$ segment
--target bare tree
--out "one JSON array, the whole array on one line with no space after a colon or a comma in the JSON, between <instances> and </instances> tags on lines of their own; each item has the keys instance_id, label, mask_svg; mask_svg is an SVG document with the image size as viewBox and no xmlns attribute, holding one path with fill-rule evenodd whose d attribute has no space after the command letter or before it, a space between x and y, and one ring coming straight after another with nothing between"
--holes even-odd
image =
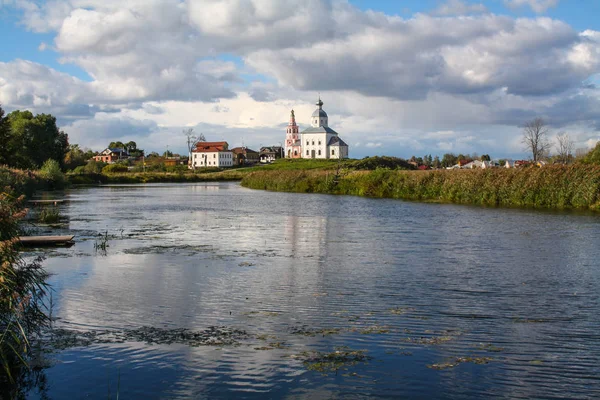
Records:
<instances>
[{"instance_id":1,"label":"bare tree","mask_svg":"<svg viewBox=\"0 0 600 400\"><path fill-rule=\"evenodd\" d=\"M568 164L572 154L574 143L569 134L563 132L556 136L557 142L557 148L559 160L562 164Z\"/></svg>"},{"instance_id":2,"label":"bare tree","mask_svg":"<svg viewBox=\"0 0 600 400\"><path fill-rule=\"evenodd\" d=\"M542 118L536 118L533 120L528 122L524 125L522 141L527 150L531 152L533 158L533 162L536 162L545 156L546 156L551 147L548 137L549 130Z\"/></svg>"},{"instance_id":3,"label":"bare tree","mask_svg":"<svg viewBox=\"0 0 600 400\"><path fill-rule=\"evenodd\" d=\"M182 131L187 138L188 153L189 159L189 163L192 167L193 170L195 170L195 166L192 159L192 152L199 142L203 142L207 140L201 132L198 136L194 135L194 128L187 128Z\"/></svg>"}]
</instances>

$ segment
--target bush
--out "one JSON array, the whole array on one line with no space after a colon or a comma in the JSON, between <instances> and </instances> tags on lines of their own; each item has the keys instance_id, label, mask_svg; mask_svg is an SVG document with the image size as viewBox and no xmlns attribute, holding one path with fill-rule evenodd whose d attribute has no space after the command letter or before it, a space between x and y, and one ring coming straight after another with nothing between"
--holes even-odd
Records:
<instances>
[{"instance_id":1,"label":"bush","mask_svg":"<svg viewBox=\"0 0 600 400\"><path fill-rule=\"evenodd\" d=\"M59 163L53 159L49 159L45 161L40 170L40 176L46 179L50 182L52 188L60 188L64 187L65 181L65 177L61 169Z\"/></svg>"},{"instance_id":2,"label":"bush","mask_svg":"<svg viewBox=\"0 0 600 400\"><path fill-rule=\"evenodd\" d=\"M84 167L85 173L90 174L99 174L103 171L102 170L107 164L103 162L99 162L94 160L90 160Z\"/></svg>"},{"instance_id":3,"label":"bush","mask_svg":"<svg viewBox=\"0 0 600 400\"><path fill-rule=\"evenodd\" d=\"M129 171L127 165L116 163L112 164L110 164L102 168L102 173L119 173L125 172Z\"/></svg>"},{"instance_id":4,"label":"bush","mask_svg":"<svg viewBox=\"0 0 600 400\"><path fill-rule=\"evenodd\" d=\"M18 220L26 214L21 204L23 198L16 199L7 193L0 193L0 329L2 333L0 337L0 362L2 366L0 373L0 398L12 398L19 379L20 373L25 368L30 348L31 339L39 334L42 327L47 326L49 319L45 312L43 303L47 288L46 281L48 275L41 266L41 258L27 264L20 256L17 248Z\"/></svg>"},{"instance_id":5,"label":"bush","mask_svg":"<svg viewBox=\"0 0 600 400\"><path fill-rule=\"evenodd\" d=\"M78 166L72 171L71 172L72 174L81 175L86 173L85 166Z\"/></svg>"},{"instance_id":6,"label":"bush","mask_svg":"<svg viewBox=\"0 0 600 400\"><path fill-rule=\"evenodd\" d=\"M598 142L595 147L595 148L590 151L583 159L582 162L586 164L591 164L600 165L600 142Z\"/></svg>"}]
</instances>

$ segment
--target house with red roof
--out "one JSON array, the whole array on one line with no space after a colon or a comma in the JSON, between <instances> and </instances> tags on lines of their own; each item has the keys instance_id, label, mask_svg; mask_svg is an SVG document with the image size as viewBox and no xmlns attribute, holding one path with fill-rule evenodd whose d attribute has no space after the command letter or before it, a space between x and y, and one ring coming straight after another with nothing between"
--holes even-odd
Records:
<instances>
[{"instance_id":1,"label":"house with red roof","mask_svg":"<svg viewBox=\"0 0 600 400\"><path fill-rule=\"evenodd\" d=\"M234 153L228 149L228 143L224 141L222 142L199 142L194 149L193 148L189 167L190 169L197 168L215 167L219 168L224 167L230 167L234 165Z\"/></svg>"}]
</instances>

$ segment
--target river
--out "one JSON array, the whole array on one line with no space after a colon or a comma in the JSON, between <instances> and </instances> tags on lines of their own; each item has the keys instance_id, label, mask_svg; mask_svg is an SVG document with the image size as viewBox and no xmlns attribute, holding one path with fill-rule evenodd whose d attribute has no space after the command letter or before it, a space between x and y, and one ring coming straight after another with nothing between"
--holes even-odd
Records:
<instances>
[{"instance_id":1,"label":"river","mask_svg":"<svg viewBox=\"0 0 600 400\"><path fill-rule=\"evenodd\" d=\"M329 398L404 397L417 398L591 398L600 396L600 219L598 215L431 204L353 197L252 191L235 183L119 185L67 190L61 209L67 223L59 230L77 235L74 247L46 251L45 267L51 274L54 327L77 332L89 342L72 342L44 356L43 383L28 392L28 398L91 399L122 398ZM103 232L108 232L107 250L95 249Z\"/></svg>"}]
</instances>

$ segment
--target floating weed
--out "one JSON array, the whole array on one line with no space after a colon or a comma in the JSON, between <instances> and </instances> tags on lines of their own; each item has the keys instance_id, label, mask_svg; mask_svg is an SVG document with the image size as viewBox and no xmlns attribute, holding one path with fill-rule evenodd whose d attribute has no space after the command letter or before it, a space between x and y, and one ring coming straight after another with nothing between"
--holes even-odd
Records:
<instances>
[{"instance_id":1,"label":"floating weed","mask_svg":"<svg viewBox=\"0 0 600 400\"><path fill-rule=\"evenodd\" d=\"M256 339L263 341L266 341L272 339L276 339L278 338L274 335L264 334L260 334L262 335L258 335L257 334Z\"/></svg>"},{"instance_id":2,"label":"floating weed","mask_svg":"<svg viewBox=\"0 0 600 400\"><path fill-rule=\"evenodd\" d=\"M453 361L444 363L439 363L428 365L426 366L431 369L442 370L446 369L453 368L461 364L468 363L472 363L481 365L482 364L487 364L494 359L487 357L456 357Z\"/></svg>"},{"instance_id":3,"label":"floating weed","mask_svg":"<svg viewBox=\"0 0 600 400\"><path fill-rule=\"evenodd\" d=\"M282 349L286 347L287 345L283 342L271 342L273 343L269 343L267 346L255 347L254 350L259 350L263 351L265 350Z\"/></svg>"},{"instance_id":4,"label":"floating weed","mask_svg":"<svg viewBox=\"0 0 600 400\"><path fill-rule=\"evenodd\" d=\"M55 224L59 222L60 218L60 213L58 207L45 207L40 210L37 217L38 222L45 224Z\"/></svg>"},{"instance_id":5,"label":"floating weed","mask_svg":"<svg viewBox=\"0 0 600 400\"><path fill-rule=\"evenodd\" d=\"M296 328L291 331L291 334L312 337L320 335L321 336L326 336L338 334L341 332L341 329L337 328L310 329L300 328Z\"/></svg>"},{"instance_id":6,"label":"floating weed","mask_svg":"<svg viewBox=\"0 0 600 400\"><path fill-rule=\"evenodd\" d=\"M246 267L255 266L255 264L250 262L245 261L240 263L237 265L241 267Z\"/></svg>"},{"instance_id":7,"label":"floating weed","mask_svg":"<svg viewBox=\"0 0 600 400\"><path fill-rule=\"evenodd\" d=\"M542 365L543 363L543 361L541 360L533 360L529 361L530 364L537 365Z\"/></svg>"},{"instance_id":8,"label":"floating weed","mask_svg":"<svg viewBox=\"0 0 600 400\"><path fill-rule=\"evenodd\" d=\"M388 311L392 314L397 315L403 315L407 313L408 312L414 311L414 308L408 307L397 307L392 309L391 309Z\"/></svg>"},{"instance_id":9,"label":"floating weed","mask_svg":"<svg viewBox=\"0 0 600 400\"><path fill-rule=\"evenodd\" d=\"M407 338L403 339L404 342L425 345L440 345L451 341L455 339L455 337L449 336L438 336L436 337L431 337Z\"/></svg>"},{"instance_id":10,"label":"floating weed","mask_svg":"<svg viewBox=\"0 0 600 400\"><path fill-rule=\"evenodd\" d=\"M491 343L485 343L487 344L481 343L479 347L483 350L485 350L489 352L501 352L505 349L504 348L495 346Z\"/></svg>"},{"instance_id":11,"label":"floating weed","mask_svg":"<svg viewBox=\"0 0 600 400\"><path fill-rule=\"evenodd\" d=\"M279 316L280 314L279 312L265 311L248 311L250 312L245 312L241 314L248 317L258 317L256 316L272 317Z\"/></svg>"},{"instance_id":12,"label":"floating weed","mask_svg":"<svg viewBox=\"0 0 600 400\"><path fill-rule=\"evenodd\" d=\"M358 331L362 334L385 334L390 332L389 328L390 327L373 325L373 326L366 327Z\"/></svg>"},{"instance_id":13,"label":"floating weed","mask_svg":"<svg viewBox=\"0 0 600 400\"><path fill-rule=\"evenodd\" d=\"M361 363L366 363L372 358L366 355L366 350L352 350L346 347L338 347L335 351L331 352L306 351L299 354L290 356L293 358L298 358L302 360L305 367L309 370L319 372L325 374L333 372L337 373L340 368L346 368Z\"/></svg>"},{"instance_id":14,"label":"floating weed","mask_svg":"<svg viewBox=\"0 0 600 400\"><path fill-rule=\"evenodd\" d=\"M314 292L313 297L323 297L328 296L328 293L315 293Z\"/></svg>"},{"instance_id":15,"label":"floating weed","mask_svg":"<svg viewBox=\"0 0 600 400\"><path fill-rule=\"evenodd\" d=\"M518 318L513 318L513 322L516 323L543 323L548 322L548 320L542 319L536 319Z\"/></svg>"}]
</instances>

